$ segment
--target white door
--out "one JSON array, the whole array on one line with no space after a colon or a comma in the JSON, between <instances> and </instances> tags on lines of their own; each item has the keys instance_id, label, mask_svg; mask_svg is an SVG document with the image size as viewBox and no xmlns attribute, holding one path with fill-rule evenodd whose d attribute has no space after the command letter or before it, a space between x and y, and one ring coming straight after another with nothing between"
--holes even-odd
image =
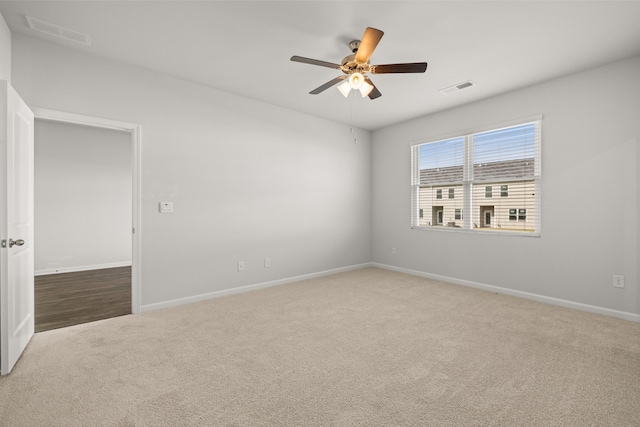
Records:
<instances>
[{"instance_id":1,"label":"white door","mask_svg":"<svg viewBox=\"0 0 640 427\"><path fill-rule=\"evenodd\" d=\"M491 211L485 211L484 216L485 214L484 226L486 227L490 227L491 225Z\"/></svg>"},{"instance_id":2,"label":"white door","mask_svg":"<svg viewBox=\"0 0 640 427\"><path fill-rule=\"evenodd\" d=\"M0 81L0 242L0 374L5 375L10 372L33 335L34 331L34 257L33 250L34 230L33 225L34 167L34 115L9 84L5 81Z\"/></svg>"}]
</instances>

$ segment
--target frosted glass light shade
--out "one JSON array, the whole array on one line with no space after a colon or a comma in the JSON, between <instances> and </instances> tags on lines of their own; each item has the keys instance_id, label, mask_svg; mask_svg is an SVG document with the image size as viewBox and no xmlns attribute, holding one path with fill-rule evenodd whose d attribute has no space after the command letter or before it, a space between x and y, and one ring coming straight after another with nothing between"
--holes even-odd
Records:
<instances>
[{"instance_id":1,"label":"frosted glass light shade","mask_svg":"<svg viewBox=\"0 0 640 427\"><path fill-rule=\"evenodd\" d=\"M361 85L365 82L364 77L361 73L356 72L356 73L351 74L349 78L349 83L352 89L359 89Z\"/></svg>"},{"instance_id":2,"label":"frosted glass light shade","mask_svg":"<svg viewBox=\"0 0 640 427\"><path fill-rule=\"evenodd\" d=\"M337 88L342 94L345 98L348 97L349 94L352 88L351 87L348 80L345 80L344 82L337 86Z\"/></svg>"},{"instance_id":3,"label":"frosted glass light shade","mask_svg":"<svg viewBox=\"0 0 640 427\"><path fill-rule=\"evenodd\" d=\"M364 97L368 96L371 92L373 90L374 86L370 84L365 81L364 80L362 84L359 89L359 90L362 96L363 97Z\"/></svg>"}]
</instances>

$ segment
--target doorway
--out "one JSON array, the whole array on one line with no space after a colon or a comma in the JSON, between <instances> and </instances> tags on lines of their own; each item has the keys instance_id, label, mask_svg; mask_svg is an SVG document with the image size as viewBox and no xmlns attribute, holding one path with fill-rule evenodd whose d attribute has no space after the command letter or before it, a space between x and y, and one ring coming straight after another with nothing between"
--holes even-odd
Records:
<instances>
[{"instance_id":1,"label":"doorway","mask_svg":"<svg viewBox=\"0 0 640 427\"><path fill-rule=\"evenodd\" d=\"M481 214L480 212L481 219L480 217L480 222L482 225L482 227L488 228L492 227L492 222L494 215L494 206L481 206L480 209Z\"/></svg>"},{"instance_id":2,"label":"doorway","mask_svg":"<svg viewBox=\"0 0 640 427\"><path fill-rule=\"evenodd\" d=\"M444 216L443 215L444 211L444 207L442 206L433 206L432 209L432 223L435 225L442 225L443 223Z\"/></svg>"},{"instance_id":3,"label":"doorway","mask_svg":"<svg viewBox=\"0 0 640 427\"><path fill-rule=\"evenodd\" d=\"M139 256L139 201L139 166L140 126L132 124L35 108L36 122L35 149L36 155L35 168L36 244L36 332L140 311L138 260Z\"/></svg>"}]
</instances>

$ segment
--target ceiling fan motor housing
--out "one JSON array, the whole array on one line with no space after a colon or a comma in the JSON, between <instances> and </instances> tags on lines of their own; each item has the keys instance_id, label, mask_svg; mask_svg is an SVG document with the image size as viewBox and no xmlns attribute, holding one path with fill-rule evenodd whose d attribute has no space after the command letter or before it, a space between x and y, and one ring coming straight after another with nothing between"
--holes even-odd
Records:
<instances>
[{"instance_id":1,"label":"ceiling fan motor housing","mask_svg":"<svg viewBox=\"0 0 640 427\"><path fill-rule=\"evenodd\" d=\"M341 64L341 69L344 73L349 75L358 72L364 74L370 71L370 66L368 62L364 63L356 61L355 57L361 42L360 40L354 40L349 43L349 47L353 53L343 58Z\"/></svg>"}]
</instances>

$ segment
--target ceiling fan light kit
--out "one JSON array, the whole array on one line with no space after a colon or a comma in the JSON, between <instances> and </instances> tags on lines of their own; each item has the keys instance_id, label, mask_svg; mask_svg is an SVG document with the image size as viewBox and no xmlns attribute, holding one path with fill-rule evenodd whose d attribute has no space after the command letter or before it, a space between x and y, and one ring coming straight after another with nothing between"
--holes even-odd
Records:
<instances>
[{"instance_id":1,"label":"ceiling fan light kit","mask_svg":"<svg viewBox=\"0 0 640 427\"><path fill-rule=\"evenodd\" d=\"M364 74L417 73L425 73L427 66L427 62L377 65L371 66L369 62L371 55L378 44L384 33L377 29L368 27L361 40L354 40L348 44L353 53L342 59L342 63L338 64L297 56L292 56L291 61L327 67L342 71L347 76L340 76L311 91L310 94L319 94L330 87L342 82L337 88L347 98L351 90L359 90L363 98L367 96L372 100L381 96L380 92L369 78Z\"/></svg>"},{"instance_id":2,"label":"ceiling fan light kit","mask_svg":"<svg viewBox=\"0 0 640 427\"><path fill-rule=\"evenodd\" d=\"M348 97L352 89L355 90L359 90L363 98L370 94L374 87L374 86L366 82L364 77L359 73L353 73L349 79L340 84L337 88L344 97Z\"/></svg>"}]
</instances>

